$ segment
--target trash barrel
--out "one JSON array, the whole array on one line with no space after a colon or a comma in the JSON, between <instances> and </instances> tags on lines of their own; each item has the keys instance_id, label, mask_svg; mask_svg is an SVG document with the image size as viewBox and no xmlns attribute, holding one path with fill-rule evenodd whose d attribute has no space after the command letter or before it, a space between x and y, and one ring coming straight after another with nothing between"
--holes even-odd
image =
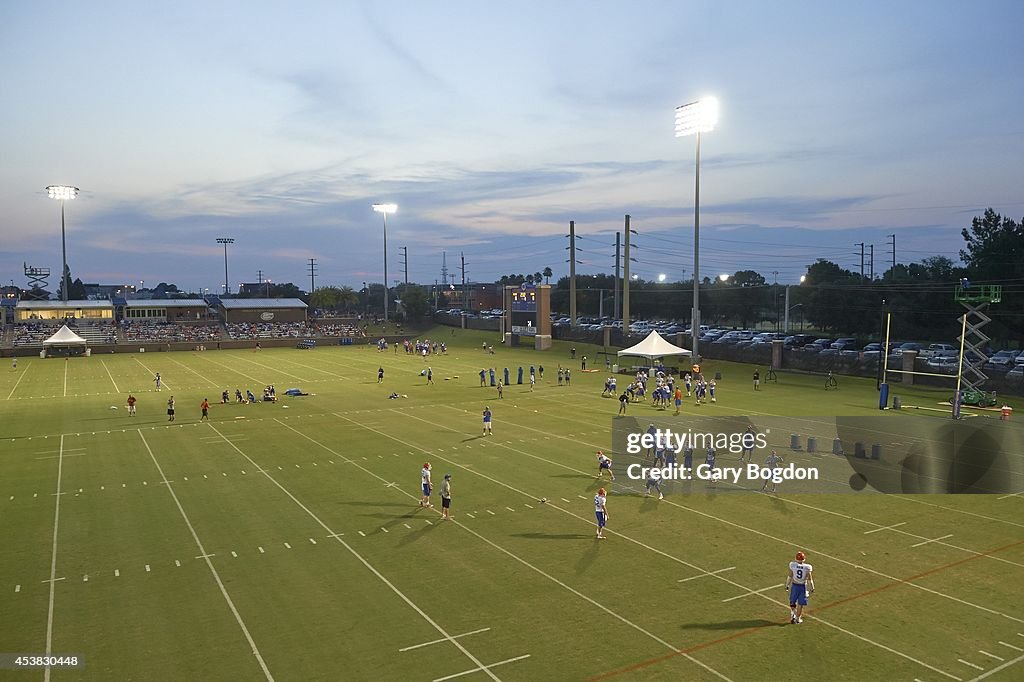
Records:
<instances>
[{"instance_id":1,"label":"trash barrel","mask_svg":"<svg viewBox=\"0 0 1024 682\"><path fill-rule=\"evenodd\" d=\"M807 442L807 453L816 453L816 441L817 441L816 437L808 437Z\"/></svg>"}]
</instances>

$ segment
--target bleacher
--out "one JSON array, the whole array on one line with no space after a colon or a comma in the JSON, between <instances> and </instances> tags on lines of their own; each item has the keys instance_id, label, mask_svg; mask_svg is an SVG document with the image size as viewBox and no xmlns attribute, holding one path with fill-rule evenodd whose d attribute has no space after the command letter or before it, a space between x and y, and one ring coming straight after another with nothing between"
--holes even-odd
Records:
<instances>
[{"instance_id":1,"label":"bleacher","mask_svg":"<svg viewBox=\"0 0 1024 682\"><path fill-rule=\"evenodd\" d=\"M135 321L123 320L121 326L124 340L131 343L148 342L197 342L218 341L224 336L220 325L200 324L187 324L158 321Z\"/></svg>"},{"instance_id":2,"label":"bleacher","mask_svg":"<svg viewBox=\"0 0 1024 682\"><path fill-rule=\"evenodd\" d=\"M83 323L73 325L69 324L69 328L84 339L89 346L100 345L111 345L117 343L117 331L115 326L110 323L101 323L97 324ZM59 329L58 325L54 330Z\"/></svg>"},{"instance_id":3,"label":"bleacher","mask_svg":"<svg viewBox=\"0 0 1024 682\"><path fill-rule=\"evenodd\" d=\"M225 325L228 335L233 339L260 339L283 338L306 338L315 332L303 322L281 323L259 322L261 323L229 323Z\"/></svg>"}]
</instances>

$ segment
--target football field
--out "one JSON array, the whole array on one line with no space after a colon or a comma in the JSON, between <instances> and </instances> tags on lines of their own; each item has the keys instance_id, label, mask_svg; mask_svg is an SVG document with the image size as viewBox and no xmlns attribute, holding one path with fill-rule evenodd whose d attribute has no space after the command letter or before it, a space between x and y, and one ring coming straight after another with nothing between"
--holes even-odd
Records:
<instances>
[{"instance_id":1,"label":"football field","mask_svg":"<svg viewBox=\"0 0 1024 682\"><path fill-rule=\"evenodd\" d=\"M363 346L108 355L67 360L24 358L0 371L0 652L81 656L83 667L0 671L2 679L167 680L764 680L769 679L1014 680L1024 675L1024 495L785 494L715 489L701 483L658 501L616 466L617 481L597 480L596 449L610 450L617 400L600 396L606 372L582 373L561 344L548 353L499 348L490 356L480 351L481 334L443 331L449 354L424 358ZM755 393L750 388L750 366L708 361L704 372L722 372L717 403L699 407L704 415L879 416L874 381L841 377L839 390L825 392L820 377L785 374ZM786 566L799 549L813 565L817 589L800 625L789 624ZM277 387L277 403L219 404L222 390L260 393L267 383ZM593 496L600 485L608 488L608 540L595 541ZM502 400L477 374L491 366L513 372ZM441 521L438 493L443 474L452 473L452 521ZM432 463L435 508L420 508L420 469ZM949 419L906 410L883 413L897 433L906 420ZM515 383L517 367L546 366L535 390ZM936 407L940 392L902 391L905 401ZM481 412L488 405L494 413L494 436L481 437ZM558 364L574 368L571 386L557 385ZM641 420L659 411L642 402L628 409ZM127 416L127 393L138 396L138 415ZM696 409L686 400L678 418L681 427ZM202 398L211 401L210 421L199 421ZM168 422L165 402L175 396L176 421ZM788 433L769 442L781 451L789 445ZM598 348L579 346L595 363ZM283 396L293 386L308 396ZM419 373L430 365L434 384Z\"/></svg>"}]
</instances>

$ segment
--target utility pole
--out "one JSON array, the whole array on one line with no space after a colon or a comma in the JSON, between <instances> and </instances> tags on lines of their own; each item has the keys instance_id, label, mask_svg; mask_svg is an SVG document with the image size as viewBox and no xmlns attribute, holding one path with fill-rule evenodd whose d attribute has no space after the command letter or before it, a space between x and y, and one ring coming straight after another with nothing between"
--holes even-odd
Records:
<instances>
[{"instance_id":1,"label":"utility pole","mask_svg":"<svg viewBox=\"0 0 1024 682\"><path fill-rule=\"evenodd\" d=\"M894 270L896 266L896 235L892 234L887 237L891 240L891 259L892 275L894 276L895 273Z\"/></svg>"},{"instance_id":2,"label":"utility pole","mask_svg":"<svg viewBox=\"0 0 1024 682\"><path fill-rule=\"evenodd\" d=\"M435 279L434 292L434 303L433 310L437 312L438 306L438 298L439 294L438 287L438 281L439 280Z\"/></svg>"},{"instance_id":3,"label":"utility pole","mask_svg":"<svg viewBox=\"0 0 1024 682\"><path fill-rule=\"evenodd\" d=\"M855 243L855 246L860 246L860 270L861 282L864 282L865 251L865 243Z\"/></svg>"},{"instance_id":4,"label":"utility pole","mask_svg":"<svg viewBox=\"0 0 1024 682\"><path fill-rule=\"evenodd\" d=\"M262 275L262 269L258 270L258 279L257 283L258 285L257 292L257 296L258 294L259 286L262 285L263 280Z\"/></svg>"},{"instance_id":5,"label":"utility pole","mask_svg":"<svg viewBox=\"0 0 1024 682\"><path fill-rule=\"evenodd\" d=\"M574 329L577 325L576 261L576 246L575 225L574 221L569 221L569 242L570 288L570 324Z\"/></svg>"},{"instance_id":6,"label":"utility pole","mask_svg":"<svg viewBox=\"0 0 1024 682\"><path fill-rule=\"evenodd\" d=\"M311 294L315 289L315 284L316 270L317 266L315 258L309 258L309 273L311 281L310 292Z\"/></svg>"},{"instance_id":7,"label":"utility pole","mask_svg":"<svg viewBox=\"0 0 1024 682\"><path fill-rule=\"evenodd\" d=\"M869 244L870 261L869 259L870 265L870 270L869 268L870 276L870 281L874 282L874 244Z\"/></svg>"},{"instance_id":8,"label":"utility pole","mask_svg":"<svg viewBox=\"0 0 1024 682\"><path fill-rule=\"evenodd\" d=\"M409 282L408 277L408 247L404 246L401 247L404 273L405 288L408 289Z\"/></svg>"},{"instance_id":9,"label":"utility pole","mask_svg":"<svg viewBox=\"0 0 1024 682\"><path fill-rule=\"evenodd\" d=\"M621 233L616 231L615 260L615 265L614 272L615 276L614 287L614 302L613 306L614 310L613 319L619 319L620 315L620 276L621 256L620 251Z\"/></svg>"},{"instance_id":10,"label":"utility pole","mask_svg":"<svg viewBox=\"0 0 1024 682\"><path fill-rule=\"evenodd\" d=\"M469 304L469 299L466 287L466 272L464 252L460 252L461 260L462 293L463 301L463 310L466 311Z\"/></svg>"},{"instance_id":11,"label":"utility pole","mask_svg":"<svg viewBox=\"0 0 1024 682\"><path fill-rule=\"evenodd\" d=\"M623 293L622 308L622 314L623 334L628 336L630 321L630 237L631 232L630 227L630 216L626 213L624 224L624 232L625 236L624 247L623 272L623 282L622 289Z\"/></svg>"}]
</instances>

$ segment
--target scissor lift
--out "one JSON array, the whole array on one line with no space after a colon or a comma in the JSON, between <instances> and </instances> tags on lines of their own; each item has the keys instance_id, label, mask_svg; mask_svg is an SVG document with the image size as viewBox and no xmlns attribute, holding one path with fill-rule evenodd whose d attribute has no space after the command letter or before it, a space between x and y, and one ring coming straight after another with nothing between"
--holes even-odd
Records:
<instances>
[{"instance_id":1,"label":"scissor lift","mask_svg":"<svg viewBox=\"0 0 1024 682\"><path fill-rule=\"evenodd\" d=\"M48 279L51 273L50 268L42 267L28 266L27 263L23 263L25 276L28 278L28 291L24 292L23 297L27 300L38 300L43 298L43 294L39 293L46 290L48 286Z\"/></svg>"},{"instance_id":2,"label":"scissor lift","mask_svg":"<svg viewBox=\"0 0 1024 682\"><path fill-rule=\"evenodd\" d=\"M965 308L964 318L958 321L966 320L963 343L964 351L962 366L961 381L968 389L981 390L988 378L981 369L989 359L984 350L990 338L980 330L992 320L984 311L989 305L1001 302L1002 285L957 285L954 299Z\"/></svg>"}]
</instances>

